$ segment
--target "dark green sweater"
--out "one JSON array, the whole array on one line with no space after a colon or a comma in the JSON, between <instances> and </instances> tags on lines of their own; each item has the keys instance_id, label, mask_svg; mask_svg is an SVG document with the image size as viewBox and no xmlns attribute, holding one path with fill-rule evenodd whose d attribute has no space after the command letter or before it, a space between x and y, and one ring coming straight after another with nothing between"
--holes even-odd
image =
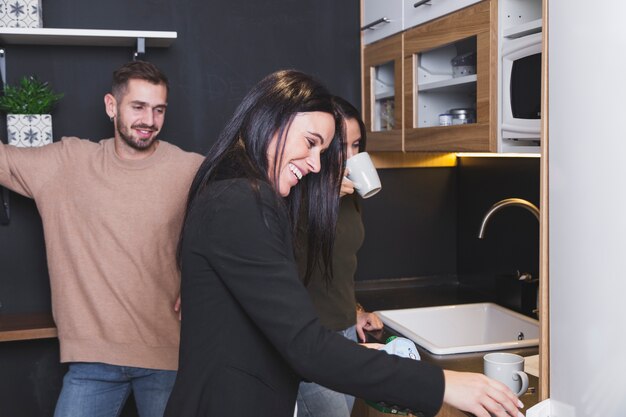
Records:
<instances>
[{"instance_id":1,"label":"dark green sweater","mask_svg":"<svg viewBox=\"0 0 626 417\"><path fill-rule=\"evenodd\" d=\"M332 265L334 278L330 283L326 283L320 270L316 269L312 275L307 288L317 313L323 325L328 328L337 331L346 329L356 323L356 304L354 286L354 277L357 265L357 259L356 255L364 240L364 229L357 203L356 196L348 195L341 198L333 254ZM306 268L306 248L304 236L300 236L296 252L300 275L304 276Z\"/></svg>"}]
</instances>

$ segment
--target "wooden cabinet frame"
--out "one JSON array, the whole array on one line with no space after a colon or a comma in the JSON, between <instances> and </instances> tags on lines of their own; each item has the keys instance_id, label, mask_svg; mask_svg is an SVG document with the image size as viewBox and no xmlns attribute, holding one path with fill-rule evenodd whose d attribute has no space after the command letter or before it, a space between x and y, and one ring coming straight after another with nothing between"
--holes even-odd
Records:
<instances>
[{"instance_id":1,"label":"wooden cabinet frame","mask_svg":"<svg viewBox=\"0 0 626 417\"><path fill-rule=\"evenodd\" d=\"M497 0L487 0L404 32L403 62L404 76L404 151L454 151L497 152L497 70L498 66L497 37L497 23L498 9ZM476 37L477 47L477 59L476 110L477 124L440 127L439 126L418 128L414 126L417 86L415 78L417 62L417 54L474 36Z\"/></svg>"},{"instance_id":2,"label":"wooden cabinet frame","mask_svg":"<svg viewBox=\"0 0 626 417\"><path fill-rule=\"evenodd\" d=\"M402 106L403 68L402 60L403 36L401 33L363 47L363 117L367 130L367 143L368 151L403 151L403 110ZM395 129L386 131L372 131L374 116L374 97L372 93L372 85L374 78L375 67L393 61L394 65L394 109Z\"/></svg>"}]
</instances>

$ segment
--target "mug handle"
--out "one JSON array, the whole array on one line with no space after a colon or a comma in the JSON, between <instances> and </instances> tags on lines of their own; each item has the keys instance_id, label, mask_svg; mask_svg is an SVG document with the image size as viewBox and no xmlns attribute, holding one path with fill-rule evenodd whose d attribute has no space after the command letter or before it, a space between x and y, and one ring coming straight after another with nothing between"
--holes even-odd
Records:
<instances>
[{"instance_id":1,"label":"mug handle","mask_svg":"<svg viewBox=\"0 0 626 417\"><path fill-rule=\"evenodd\" d=\"M515 395L519 397L527 391L529 385L529 381L528 377L526 373L522 371L515 371L514 374L513 379L515 380L520 379L522 384L521 389ZM517 376L518 378L515 377Z\"/></svg>"}]
</instances>

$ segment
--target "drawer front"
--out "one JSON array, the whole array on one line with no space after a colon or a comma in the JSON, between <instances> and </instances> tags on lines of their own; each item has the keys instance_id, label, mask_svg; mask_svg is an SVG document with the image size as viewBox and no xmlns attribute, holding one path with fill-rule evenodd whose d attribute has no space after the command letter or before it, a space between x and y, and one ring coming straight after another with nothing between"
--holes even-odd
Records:
<instances>
[{"instance_id":1,"label":"drawer front","mask_svg":"<svg viewBox=\"0 0 626 417\"><path fill-rule=\"evenodd\" d=\"M364 44L368 44L389 36L402 31L404 27L403 22L403 7L402 0L363 0L363 18L362 27L369 27L369 29L362 29Z\"/></svg>"},{"instance_id":2,"label":"drawer front","mask_svg":"<svg viewBox=\"0 0 626 417\"><path fill-rule=\"evenodd\" d=\"M435 19L481 1L482 0L431 0L425 3L420 0L403 0L404 12L404 28L408 28L416 26Z\"/></svg>"}]
</instances>

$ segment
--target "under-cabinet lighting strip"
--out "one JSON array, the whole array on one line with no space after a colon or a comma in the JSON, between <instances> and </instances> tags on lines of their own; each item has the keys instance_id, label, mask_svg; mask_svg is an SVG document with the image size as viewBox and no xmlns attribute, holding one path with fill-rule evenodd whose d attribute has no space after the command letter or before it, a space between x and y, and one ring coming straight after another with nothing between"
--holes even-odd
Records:
<instances>
[{"instance_id":1,"label":"under-cabinet lighting strip","mask_svg":"<svg viewBox=\"0 0 626 417\"><path fill-rule=\"evenodd\" d=\"M539 158L541 154L537 153L490 153L468 152L460 152L455 154L458 157L491 157L502 158L513 157L518 158L522 157L531 158Z\"/></svg>"}]
</instances>

